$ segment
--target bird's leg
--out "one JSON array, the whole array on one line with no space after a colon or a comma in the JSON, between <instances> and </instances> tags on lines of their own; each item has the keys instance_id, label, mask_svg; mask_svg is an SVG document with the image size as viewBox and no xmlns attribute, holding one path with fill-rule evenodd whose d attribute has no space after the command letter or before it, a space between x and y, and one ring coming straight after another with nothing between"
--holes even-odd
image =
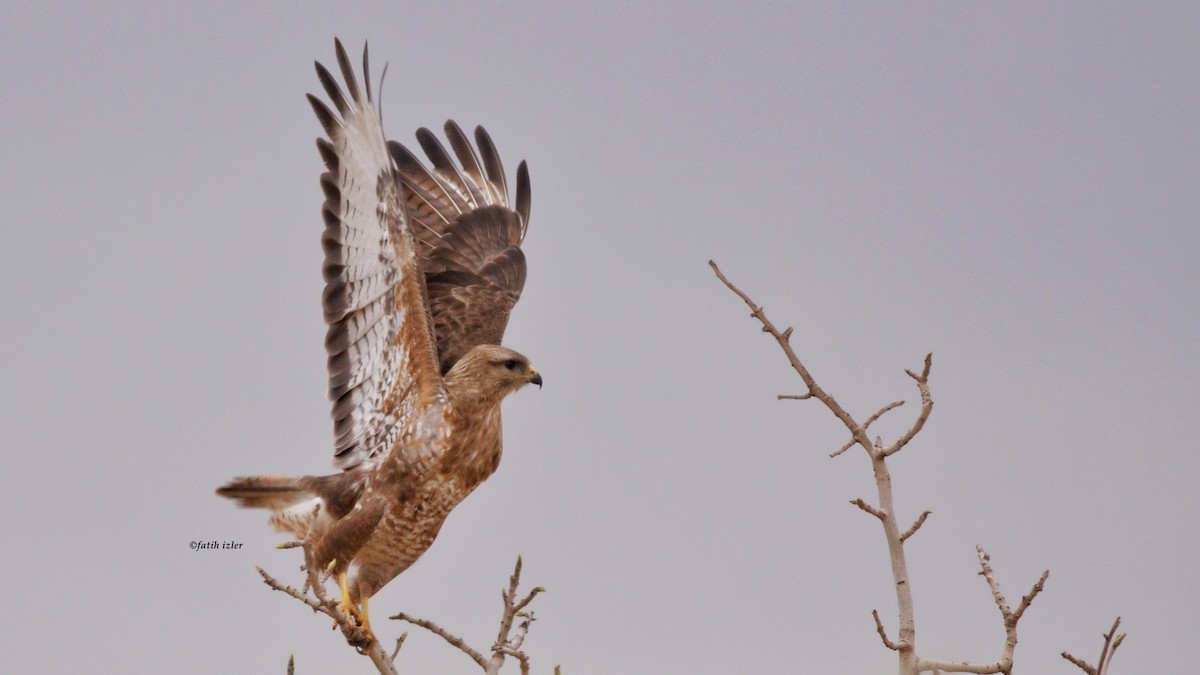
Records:
<instances>
[{"instance_id":1,"label":"bird's leg","mask_svg":"<svg viewBox=\"0 0 1200 675\"><path fill-rule=\"evenodd\" d=\"M369 623L368 606L368 598L364 596L360 600L361 606L361 614L362 628L366 635L373 640L373 634Z\"/></svg>"},{"instance_id":2,"label":"bird's leg","mask_svg":"<svg viewBox=\"0 0 1200 675\"><path fill-rule=\"evenodd\" d=\"M361 630L365 637L365 645L369 646L375 639L369 625L367 610L367 600L365 596L361 600L361 612L355 605L350 596L347 580L347 573L344 569L338 575L338 580L341 593L341 598L338 604L338 609L344 613Z\"/></svg>"},{"instance_id":3,"label":"bird's leg","mask_svg":"<svg viewBox=\"0 0 1200 675\"><path fill-rule=\"evenodd\" d=\"M343 571L338 574L338 581L341 594L341 598L337 608L356 623L361 624L362 622L359 616L358 611L350 597L347 580L347 572Z\"/></svg>"}]
</instances>

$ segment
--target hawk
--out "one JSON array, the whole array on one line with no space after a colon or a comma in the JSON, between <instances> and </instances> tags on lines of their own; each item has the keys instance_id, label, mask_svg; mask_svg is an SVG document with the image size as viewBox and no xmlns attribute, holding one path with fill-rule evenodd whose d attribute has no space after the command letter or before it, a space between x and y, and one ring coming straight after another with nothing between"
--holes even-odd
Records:
<instances>
[{"instance_id":1,"label":"hawk","mask_svg":"<svg viewBox=\"0 0 1200 675\"><path fill-rule=\"evenodd\" d=\"M457 164L434 134L423 127L415 134L432 167L425 166L406 146L385 140L371 89L367 48L363 52L361 88L342 44L335 39L335 52L345 89L319 61L315 69L332 107L311 94L307 96L327 136L316 143L327 170L319 179L324 193L324 310L334 437L334 465L341 472L324 476L255 476L235 478L216 492L245 506L271 509L270 524L308 544L320 569L338 577L342 609L369 633L368 598L411 565L431 546L449 512L496 470L501 458L502 434L500 404L507 395L528 384L542 385L542 378L526 357L499 344L526 277L526 261L520 247L529 221L530 181L524 160L516 171L515 202L510 202L506 176L493 141L481 126L475 129L475 145L453 120L444 127Z\"/></svg>"}]
</instances>

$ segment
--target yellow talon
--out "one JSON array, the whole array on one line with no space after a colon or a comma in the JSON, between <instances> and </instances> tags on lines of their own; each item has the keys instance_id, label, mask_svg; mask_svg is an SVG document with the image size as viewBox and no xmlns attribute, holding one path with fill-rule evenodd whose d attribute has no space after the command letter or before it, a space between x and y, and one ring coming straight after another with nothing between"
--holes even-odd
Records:
<instances>
[{"instance_id":1,"label":"yellow talon","mask_svg":"<svg viewBox=\"0 0 1200 675\"><path fill-rule=\"evenodd\" d=\"M365 597L361 599L361 611L356 607L350 597L347 580L347 574L344 570L338 576L338 581L341 593L341 598L337 607L361 629L367 640L368 645L376 640L370 628L368 614L368 603Z\"/></svg>"}]
</instances>

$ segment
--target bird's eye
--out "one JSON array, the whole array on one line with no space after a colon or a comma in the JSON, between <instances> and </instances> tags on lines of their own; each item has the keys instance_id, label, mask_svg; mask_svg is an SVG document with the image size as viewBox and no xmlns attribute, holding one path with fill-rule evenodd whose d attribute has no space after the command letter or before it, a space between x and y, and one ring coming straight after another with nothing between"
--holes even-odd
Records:
<instances>
[{"instance_id":1,"label":"bird's eye","mask_svg":"<svg viewBox=\"0 0 1200 675\"><path fill-rule=\"evenodd\" d=\"M509 370L515 370L519 363L515 360L510 359L504 362L504 367Z\"/></svg>"}]
</instances>

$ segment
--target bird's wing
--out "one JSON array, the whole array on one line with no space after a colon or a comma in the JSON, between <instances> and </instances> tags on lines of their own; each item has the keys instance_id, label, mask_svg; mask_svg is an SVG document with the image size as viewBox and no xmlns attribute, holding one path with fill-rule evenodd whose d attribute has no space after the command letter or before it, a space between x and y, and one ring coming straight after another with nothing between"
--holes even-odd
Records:
<instances>
[{"instance_id":1,"label":"bird's wing","mask_svg":"<svg viewBox=\"0 0 1200 675\"><path fill-rule=\"evenodd\" d=\"M406 209L403 188L385 142L377 109L373 109L367 53L364 47L363 70L365 89L361 89L340 41L335 41L337 59L346 92L323 65L316 63L317 74L332 106L310 94L309 100L328 137L318 139L317 147L328 170L319 179L326 198L322 211L326 227L321 240L325 252L323 305L328 328L326 342L335 442L335 465L347 470L390 450L406 419L445 399L444 385L439 374L421 262Z\"/></svg>"},{"instance_id":2,"label":"bird's wing","mask_svg":"<svg viewBox=\"0 0 1200 675\"><path fill-rule=\"evenodd\" d=\"M510 202L507 179L498 153L490 136L481 126L475 129L475 145L452 119L443 126L453 152L453 158L433 133L422 127L415 135L432 166L427 167L406 147L393 141L388 144L403 186L412 227L423 262L441 370L443 374L475 344L500 344L511 312L522 291L526 275L526 260L520 247L528 225L531 196L527 164L522 160L516 174L515 203Z\"/></svg>"}]
</instances>

